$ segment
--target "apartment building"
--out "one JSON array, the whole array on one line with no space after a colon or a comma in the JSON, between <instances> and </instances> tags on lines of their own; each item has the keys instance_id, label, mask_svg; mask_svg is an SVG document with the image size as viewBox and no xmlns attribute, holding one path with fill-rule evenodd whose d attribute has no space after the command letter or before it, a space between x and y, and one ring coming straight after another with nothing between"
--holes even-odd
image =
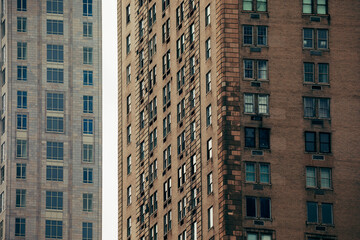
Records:
<instances>
[{"instance_id":1,"label":"apartment building","mask_svg":"<svg viewBox=\"0 0 360 240\"><path fill-rule=\"evenodd\" d=\"M279 239L324 240L357 239L360 233L359 186L360 152L356 146L360 116L359 109L359 43L360 3L355 0L299 0L291 1L269 0L149 0L118 0L119 110L119 239L180 239L217 239L272 240Z\"/></svg>"},{"instance_id":2,"label":"apartment building","mask_svg":"<svg viewBox=\"0 0 360 240\"><path fill-rule=\"evenodd\" d=\"M0 229L0 239L101 239L101 177L101 120L101 0L1 0L1 7L1 112L1 140Z\"/></svg>"}]
</instances>

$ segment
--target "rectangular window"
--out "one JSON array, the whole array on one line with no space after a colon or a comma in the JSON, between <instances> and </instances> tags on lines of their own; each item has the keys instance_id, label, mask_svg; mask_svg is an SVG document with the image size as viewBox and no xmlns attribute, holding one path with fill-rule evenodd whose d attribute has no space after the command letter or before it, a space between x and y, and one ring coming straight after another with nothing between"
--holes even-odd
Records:
<instances>
[{"instance_id":1,"label":"rectangular window","mask_svg":"<svg viewBox=\"0 0 360 240\"><path fill-rule=\"evenodd\" d=\"M51 132L64 133L64 118L62 117L47 117L47 123L46 130L47 132Z\"/></svg>"},{"instance_id":2,"label":"rectangular window","mask_svg":"<svg viewBox=\"0 0 360 240\"><path fill-rule=\"evenodd\" d=\"M210 3L207 7L206 5L205 12L205 26L208 26L209 25L211 21L210 16L211 13L210 8Z\"/></svg>"},{"instance_id":3,"label":"rectangular window","mask_svg":"<svg viewBox=\"0 0 360 240\"><path fill-rule=\"evenodd\" d=\"M45 238L58 239L63 239L63 223L62 221L52 220L46 220L45 223Z\"/></svg>"},{"instance_id":4,"label":"rectangular window","mask_svg":"<svg viewBox=\"0 0 360 240\"><path fill-rule=\"evenodd\" d=\"M27 140L25 140L17 139L16 142L16 157L19 158L26 158L28 157L27 152Z\"/></svg>"},{"instance_id":5,"label":"rectangular window","mask_svg":"<svg viewBox=\"0 0 360 240\"><path fill-rule=\"evenodd\" d=\"M24 218L15 218L15 236L20 236L25 237L25 235L26 229L25 231L26 225L26 219Z\"/></svg>"},{"instance_id":6,"label":"rectangular window","mask_svg":"<svg viewBox=\"0 0 360 240\"><path fill-rule=\"evenodd\" d=\"M208 105L206 108L206 125L207 127L211 125L212 123L212 114L211 105Z\"/></svg>"},{"instance_id":7,"label":"rectangular window","mask_svg":"<svg viewBox=\"0 0 360 240\"><path fill-rule=\"evenodd\" d=\"M25 17L17 17L17 32L27 32L27 18Z\"/></svg>"},{"instance_id":8,"label":"rectangular window","mask_svg":"<svg viewBox=\"0 0 360 240\"><path fill-rule=\"evenodd\" d=\"M319 145L320 153L329 153L331 152L330 137L331 136L330 133L319 133Z\"/></svg>"},{"instance_id":9,"label":"rectangular window","mask_svg":"<svg viewBox=\"0 0 360 240\"><path fill-rule=\"evenodd\" d=\"M196 221L192 223L191 224L191 236L190 240L196 240L197 238L197 223Z\"/></svg>"},{"instance_id":10,"label":"rectangular window","mask_svg":"<svg viewBox=\"0 0 360 240\"><path fill-rule=\"evenodd\" d=\"M245 168L246 182L252 183L269 184L270 184L270 164L264 163L258 163L248 162L245 164Z\"/></svg>"},{"instance_id":11,"label":"rectangular window","mask_svg":"<svg viewBox=\"0 0 360 240\"><path fill-rule=\"evenodd\" d=\"M267 60L244 60L244 77L245 79L262 80L268 80L268 67Z\"/></svg>"},{"instance_id":12,"label":"rectangular window","mask_svg":"<svg viewBox=\"0 0 360 240\"><path fill-rule=\"evenodd\" d=\"M93 113L93 96L83 96L83 113Z\"/></svg>"},{"instance_id":13,"label":"rectangular window","mask_svg":"<svg viewBox=\"0 0 360 240\"><path fill-rule=\"evenodd\" d=\"M171 198L171 178L168 179L168 180L164 182L164 202Z\"/></svg>"},{"instance_id":14,"label":"rectangular window","mask_svg":"<svg viewBox=\"0 0 360 240\"><path fill-rule=\"evenodd\" d=\"M314 63L304 63L304 82L314 82Z\"/></svg>"},{"instance_id":15,"label":"rectangular window","mask_svg":"<svg viewBox=\"0 0 360 240\"><path fill-rule=\"evenodd\" d=\"M330 118L330 99L328 98L320 98L304 97L304 117L317 118Z\"/></svg>"},{"instance_id":16,"label":"rectangular window","mask_svg":"<svg viewBox=\"0 0 360 240\"><path fill-rule=\"evenodd\" d=\"M190 65L189 63L190 67L190 74L191 76L195 74L195 57L193 56L191 57L190 57L189 61Z\"/></svg>"},{"instance_id":17,"label":"rectangular window","mask_svg":"<svg viewBox=\"0 0 360 240\"><path fill-rule=\"evenodd\" d=\"M254 11L254 9L259 12L263 12L267 11L267 0L243 0L243 10L246 11Z\"/></svg>"},{"instance_id":18,"label":"rectangular window","mask_svg":"<svg viewBox=\"0 0 360 240\"><path fill-rule=\"evenodd\" d=\"M261 128L257 129L259 130L259 148L269 149L270 147L270 129Z\"/></svg>"},{"instance_id":19,"label":"rectangular window","mask_svg":"<svg viewBox=\"0 0 360 240\"><path fill-rule=\"evenodd\" d=\"M170 71L170 50L168 50L166 54L163 57L163 75L167 74L168 71Z\"/></svg>"},{"instance_id":20,"label":"rectangular window","mask_svg":"<svg viewBox=\"0 0 360 240\"><path fill-rule=\"evenodd\" d=\"M27 11L27 0L17 0L17 11Z\"/></svg>"},{"instance_id":21,"label":"rectangular window","mask_svg":"<svg viewBox=\"0 0 360 240\"><path fill-rule=\"evenodd\" d=\"M151 133L150 131L149 138L149 150L152 151L157 145L157 128L155 128Z\"/></svg>"},{"instance_id":22,"label":"rectangular window","mask_svg":"<svg viewBox=\"0 0 360 240\"><path fill-rule=\"evenodd\" d=\"M47 68L47 82L56 83L63 83L64 81L64 71L63 69L55 68Z\"/></svg>"},{"instance_id":23,"label":"rectangular window","mask_svg":"<svg viewBox=\"0 0 360 240\"><path fill-rule=\"evenodd\" d=\"M305 151L308 152L316 152L316 133L314 132L305 132Z\"/></svg>"},{"instance_id":24,"label":"rectangular window","mask_svg":"<svg viewBox=\"0 0 360 240\"><path fill-rule=\"evenodd\" d=\"M16 189L16 207L25 207L26 205L26 190L24 189Z\"/></svg>"},{"instance_id":25,"label":"rectangular window","mask_svg":"<svg viewBox=\"0 0 360 240\"><path fill-rule=\"evenodd\" d=\"M144 192L145 184L145 179L144 172L140 174L140 192Z\"/></svg>"},{"instance_id":26,"label":"rectangular window","mask_svg":"<svg viewBox=\"0 0 360 240\"><path fill-rule=\"evenodd\" d=\"M271 218L271 210L270 212L271 206L271 202L270 198L266 198L246 197L246 216L248 217L261 218Z\"/></svg>"},{"instance_id":27,"label":"rectangular window","mask_svg":"<svg viewBox=\"0 0 360 240\"><path fill-rule=\"evenodd\" d=\"M318 148L320 153L330 153L331 151L331 134L329 133L319 133L318 142L319 140L319 145L317 148L317 143L316 132L305 132L305 151L308 152L316 152Z\"/></svg>"},{"instance_id":28,"label":"rectangular window","mask_svg":"<svg viewBox=\"0 0 360 240\"><path fill-rule=\"evenodd\" d=\"M177 105L177 122L179 123L185 116L185 99L182 99Z\"/></svg>"},{"instance_id":29,"label":"rectangular window","mask_svg":"<svg viewBox=\"0 0 360 240\"><path fill-rule=\"evenodd\" d=\"M60 93L48 93L46 94L46 98L47 108L45 108L49 111L64 111L64 94Z\"/></svg>"},{"instance_id":30,"label":"rectangular window","mask_svg":"<svg viewBox=\"0 0 360 240\"><path fill-rule=\"evenodd\" d=\"M211 57L211 40L209 37L205 42L205 58L208 59Z\"/></svg>"},{"instance_id":31,"label":"rectangular window","mask_svg":"<svg viewBox=\"0 0 360 240\"><path fill-rule=\"evenodd\" d=\"M89 47L83 47L83 64L87 64L92 65L93 63L93 48Z\"/></svg>"},{"instance_id":32,"label":"rectangular window","mask_svg":"<svg viewBox=\"0 0 360 240\"><path fill-rule=\"evenodd\" d=\"M196 97L195 88L193 89L191 89L189 95L189 97L190 109L194 108L196 103Z\"/></svg>"},{"instance_id":33,"label":"rectangular window","mask_svg":"<svg viewBox=\"0 0 360 240\"><path fill-rule=\"evenodd\" d=\"M316 29L304 28L303 31L303 48L307 49L311 49L324 50L328 49L328 30L326 29Z\"/></svg>"},{"instance_id":34,"label":"rectangular window","mask_svg":"<svg viewBox=\"0 0 360 240\"><path fill-rule=\"evenodd\" d=\"M93 169L91 168L83 168L83 183L93 183Z\"/></svg>"},{"instance_id":35,"label":"rectangular window","mask_svg":"<svg viewBox=\"0 0 360 240\"><path fill-rule=\"evenodd\" d=\"M196 139L196 125L195 121L194 121L190 123L190 140L193 141Z\"/></svg>"},{"instance_id":36,"label":"rectangular window","mask_svg":"<svg viewBox=\"0 0 360 240\"><path fill-rule=\"evenodd\" d=\"M168 213L164 215L164 234L166 234L171 230L172 226L172 213L171 211L172 210L168 211Z\"/></svg>"},{"instance_id":37,"label":"rectangular window","mask_svg":"<svg viewBox=\"0 0 360 240\"><path fill-rule=\"evenodd\" d=\"M53 142L47 141L46 148L46 153L47 159L54 160L63 160L64 158L64 143L62 142Z\"/></svg>"},{"instance_id":38,"label":"rectangular window","mask_svg":"<svg viewBox=\"0 0 360 240\"><path fill-rule=\"evenodd\" d=\"M256 180L256 164L254 163L246 163L245 168L246 182L255 182Z\"/></svg>"},{"instance_id":39,"label":"rectangular window","mask_svg":"<svg viewBox=\"0 0 360 240\"><path fill-rule=\"evenodd\" d=\"M17 114L17 129L20 130L26 130L27 128L27 115L25 114Z\"/></svg>"},{"instance_id":40,"label":"rectangular window","mask_svg":"<svg viewBox=\"0 0 360 240\"><path fill-rule=\"evenodd\" d=\"M49 181L63 181L63 167L59 166L47 166L46 169L46 180Z\"/></svg>"},{"instance_id":41,"label":"rectangular window","mask_svg":"<svg viewBox=\"0 0 360 240\"><path fill-rule=\"evenodd\" d=\"M323 203L321 204L322 218L322 223L325 224L333 224L333 213L332 206L334 205L327 203Z\"/></svg>"},{"instance_id":42,"label":"rectangular window","mask_svg":"<svg viewBox=\"0 0 360 240\"><path fill-rule=\"evenodd\" d=\"M327 0L303 0L303 14L315 14L313 13L320 14L327 14Z\"/></svg>"},{"instance_id":43,"label":"rectangular window","mask_svg":"<svg viewBox=\"0 0 360 240\"><path fill-rule=\"evenodd\" d=\"M180 90L185 83L185 67L183 66L177 73L177 90Z\"/></svg>"},{"instance_id":44,"label":"rectangular window","mask_svg":"<svg viewBox=\"0 0 360 240\"><path fill-rule=\"evenodd\" d=\"M153 117L154 119L157 115L157 97L155 96L151 102L150 100L149 107L149 121L153 120Z\"/></svg>"},{"instance_id":45,"label":"rectangular window","mask_svg":"<svg viewBox=\"0 0 360 240\"><path fill-rule=\"evenodd\" d=\"M168 82L163 88L163 104L164 106L170 102L171 98L171 82Z\"/></svg>"},{"instance_id":46,"label":"rectangular window","mask_svg":"<svg viewBox=\"0 0 360 240\"><path fill-rule=\"evenodd\" d=\"M171 145L169 145L163 152L163 168L165 169L171 165Z\"/></svg>"},{"instance_id":47,"label":"rectangular window","mask_svg":"<svg viewBox=\"0 0 360 240\"><path fill-rule=\"evenodd\" d=\"M127 220L127 237L130 237L131 235L131 218L130 216Z\"/></svg>"},{"instance_id":48,"label":"rectangular window","mask_svg":"<svg viewBox=\"0 0 360 240\"><path fill-rule=\"evenodd\" d=\"M151 6L148 12L148 21L149 29L156 21L156 4L153 4L152 7Z\"/></svg>"},{"instance_id":49,"label":"rectangular window","mask_svg":"<svg viewBox=\"0 0 360 240\"><path fill-rule=\"evenodd\" d=\"M91 22L83 22L83 37L89 37L89 38L93 37L93 23Z\"/></svg>"},{"instance_id":50,"label":"rectangular window","mask_svg":"<svg viewBox=\"0 0 360 240\"><path fill-rule=\"evenodd\" d=\"M130 19L131 12L131 8L129 3L126 7L126 22L127 24L130 23L131 17Z\"/></svg>"},{"instance_id":51,"label":"rectangular window","mask_svg":"<svg viewBox=\"0 0 360 240\"><path fill-rule=\"evenodd\" d=\"M82 240L93 240L93 223L87 222L83 222L82 225Z\"/></svg>"},{"instance_id":52,"label":"rectangular window","mask_svg":"<svg viewBox=\"0 0 360 240\"><path fill-rule=\"evenodd\" d=\"M170 39L170 18L168 18L164 24L162 26L162 43L168 42Z\"/></svg>"},{"instance_id":53,"label":"rectangular window","mask_svg":"<svg viewBox=\"0 0 360 240\"><path fill-rule=\"evenodd\" d=\"M178 7L177 6L176 13L176 26L179 27L182 23L184 19L184 4L182 1Z\"/></svg>"},{"instance_id":54,"label":"rectangular window","mask_svg":"<svg viewBox=\"0 0 360 240\"><path fill-rule=\"evenodd\" d=\"M179 188L185 184L186 180L186 164L183 164L178 170L178 188Z\"/></svg>"},{"instance_id":55,"label":"rectangular window","mask_svg":"<svg viewBox=\"0 0 360 240\"><path fill-rule=\"evenodd\" d=\"M83 144L83 162L86 162L90 163L94 161L93 154L93 145L91 144Z\"/></svg>"},{"instance_id":56,"label":"rectangular window","mask_svg":"<svg viewBox=\"0 0 360 240\"><path fill-rule=\"evenodd\" d=\"M156 52L157 51L157 47L156 43L157 43L156 37L156 33L149 41L148 46L149 56L150 60Z\"/></svg>"},{"instance_id":57,"label":"rectangular window","mask_svg":"<svg viewBox=\"0 0 360 240\"><path fill-rule=\"evenodd\" d=\"M326 189L330 189L332 185L331 168L322 168L310 167L306 167L306 187L313 188L317 187L319 188Z\"/></svg>"},{"instance_id":58,"label":"rectangular window","mask_svg":"<svg viewBox=\"0 0 360 240\"><path fill-rule=\"evenodd\" d=\"M267 26L260 26L244 25L243 28L243 44L246 45L265 46L267 45Z\"/></svg>"},{"instance_id":59,"label":"rectangular window","mask_svg":"<svg viewBox=\"0 0 360 240\"><path fill-rule=\"evenodd\" d=\"M177 138L177 145L178 149L177 150L179 156L185 149L185 131L183 131Z\"/></svg>"},{"instance_id":60,"label":"rectangular window","mask_svg":"<svg viewBox=\"0 0 360 240\"><path fill-rule=\"evenodd\" d=\"M83 73L83 85L85 85L92 86L93 84L93 71L88 71L84 70Z\"/></svg>"},{"instance_id":61,"label":"rectangular window","mask_svg":"<svg viewBox=\"0 0 360 240\"><path fill-rule=\"evenodd\" d=\"M318 204L315 202L307 202L307 222L312 223L318 223Z\"/></svg>"},{"instance_id":62,"label":"rectangular window","mask_svg":"<svg viewBox=\"0 0 360 240\"><path fill-rule=\"evenodd\" d=\"M54 45L48 44L47 47L47 61L50 62L63 63L64 61L64 49L63 45Z\"/></svg>"},{"instance_id":63,"label":"rectangular window","mask_svg":"<svg viewBox=\"0 0 360 240\"><path fill-rule=\"evenodd\" d=\"M63 35L64 33L64 25L62 20L55 20L47 19L47 25L46 23L47 29L47 34L59 35Z\"/></svg>"},{"instance_id":64,"label":"rectangular window","mask_svg":"<svg viewBox=\"0 0 360 240\"><path fill-rule=\"evenodd\" d=\"M211 72L210 70L207 74L206 72L206 78L205 76L206 80L206 93L210 92L211 90Z\"/></svg>"},{"instance_id":65,"label":"rectangular window","mask_svg":"<svg viewBox=\"0 0 360 240\"><path fill-rule=\"evenodd\" d=\"M178 203L178 221L180 222L186 215L186 210L187 202L186 197L183 197Z\"/></svg>"},{"instance_id":66,"label":"rectangular window","mask_svg":"<svg viewBox=\"0 0 360 240\"><path fill-rule=\"evenodd\" d=\"M127 37L126 35L126 53L129 54L131 50L131 36L130 33Z\"/></svg>"},{"instance_id":67,"label":"rectangular window","mask_svg":"<svg viewBox=\"0 0 360 240\"><path fill-rule=\"evenodd\" d=\"M127 174L130 174L131 172L131 167L132 163L131 156L130 154L127 158Z\"/></svg>"},{"instance_id":68,"label":"rectangular window","mask_svg":"<svg viewBox=\"0 0 360 240\"><path fill-rule=\"evenodd\" d=\"M59 210L63 210L63 192L46 191L46 209Z\"/></svg>"},{"instance_id":69,"label":"rectangular window","mask_svg":"<svg viewBox=\"0 0 360 240\"><path fill-rule=\"evenodd\" d=\"M148 76L149 89L153 89L152 88L156 83L156 65L149 71Z\"/></svg>"},{"instance_id":70,"label":"rectangular window","mask_svg":"<svg viewBox=\"0 0 360 240\"><path fill-rule=\"evenodd\" d=\"M157 191L155 191L154 194L153 193L150 197L150 215L157 211L158 207L157 196Z\"/></svg>"},{"instance_id":71,"label":"rectangular window","mask_svg":"<svg viewBox=\"0 0 360 240\"><path fill-rule=\"evenodd\" d=\"M180 57L183 53L185 49L185 36L183 33L180 38L177 41L176 45L177 51L176 50L177 59L180 58Z\"/></svg>"},{"instance_id":72,"label":"rectangular window","mask_svg":"<svg viewBox=\"0 0 360 240\"><path fill-rule=\"evenodd\" d=\"M157 160L155 160L150 164L149 169L149 182L152 183L157 177Z\"/></svg>"},{"instance_id":73,"label":"rectangular window","mask_svg":"<svg viewBox=\"0 0 360 240\"><path fill-rule=\"evenodd\" d=\"M47 5L46 10L47 8L47 13L58 14L63 14L63 0L47 0Z\"/></svg>"},{"instance_id":74,"label":"rectangular window","mask_svg":"<svg viewBox=\"0 0 360 240\"><path fill-rule=\"evenodd\" d=\"M17 59L20 60L26 60L27 58L27 43L25 42L18 42L17 45Z\"/></svg>"},{"instance_id":75,"label":"rectangular window","mask_svg":"<svg viewBox=\"0 0 360 240\"><path fill-rule=\"evenodd\" d=\"M171 131L171 113L169 113L163 120L163 137L165 138Z\"/></svg>"},{"instance_id":76,"label":"rectangular window","mask_svg":"<svg viewBox=\"0 0 360 240\"><path fill-rule=\"evenodd\" d=\"M196 154L195 154L191 156L190 159L190 171L191 175L197 174L196 173L196 169L197 171L196 164Z\"/></svg>"},{"instance_id":77,"label":"rectangular window","mask_svg":"<svg viewBox=\"0 0 360 240\"><path fill-rule=\"evenodd\" d=\"M192 23L189 28L189 41L191 45L193 43L195 39L194 38L195 31L195 27L194 23Z\"/></svg>"},{"instance_id":78,"label":"rectangular window","mask_svg":"<svg viewBox=\"0 0 360 240\"><path fill-rule=\"evenodd\" d=\"M93 0L83 0L83 16L92 16L93 14Z\"/></svg>"},{"instance_id":79,"label":"rectangular window","mask_svg":"<svg viewBox=\"0 0 360 240\"><path fill-rule=\"evenodd\" d=\"M212 152L213 147L212 146L212 138L210 138L207 142L207 160L212 160L213 155Z\"/></svg>"},{"instance_id":80,"label":"rectangular window","mask_svg":"<svg viewBox=\"0 0 360 240\"><path fill-rule=\"evenodd\" d=\"M214 227L213 214L213 206L211 206L208 210L208 229L210 229Z\"/></svg>"},{"instance_id":81,"label":"rectangular window","mask_svg":"<svg viewBox=\"0 0 360 240\"><path fill-rule=\"evenodd\" d=\"M211 171L207 176L207 190L208 194L211 194L213 191L213 175Z\"/></svg>"},{"instance_id":82,"label":"rectangular window","mask_svg":"<svg viewBox=\"0 0 360 240\"><path fill-rule=\"evenodd\" d=\"M131 65L129 64L126 68L126 79L128 85L131 81Z\"/></svg>"},{"instance_id":83,"label":"rectangular window","mask_svg":"<svg viewBox=\"0 0 360 240\"><path fill-rule=\"evenodd\" d=\"M26 179L26 164L17 163L16 166L16 179Z\"/></svg>"},{"instance_id":84,"label":"rectangular window","mask_svg":"<svg viewBox=\"0 0 360 240\"><path fill-rule=\"evenodd\" d=\"M83 119L83 134L93 134L94 132L93 123L93 119Z\"/></svg>"},{"instance_id":85,"label":"rectangular window","mask_svg":"<svg viewBox=\"0 0 360 240\"><path fill-rule=\"evenodd\" d=\"M93 194L91 193L84 193L83 196L83 211L88 212L92 212L93 210Z\"/></svg>"},{"instance_id":86,"label":"rectangular window","mask_svg":"<svg viewBox=\"0 0 360 240\"><path fill-rule=\"evenodd\" d=\"M170 0L162 0L162 11L164 11L170 4Z\"/></svg>"},{"instance_id":87,"label":"rectangular window","mask_svg":"<svg viewBox=\"0 0 360 240\"><path fill-rule=\"evenodd\" d=\"M269 95L256 94L252 93L245 93L244 96L244 113L251 114L269 114Z\"/></svg>"},{"instance_id":88,"label":"rectangular window","mask_svg":"<svg viewBox=\"0 0 360 240\"><path fill-rule=\"evenodd\" d=\"M127 205L130 205L132 202L132 197L131 199L132 194L131 185L127 188Z\"/></svg>"},{"instance_id":89,"label":"rectangular window","mask_svg":"<svg viewBox=\"0 0 360 240\"><path fill-rule=\"evenodd\" d=\"M144 160L145 154L144 142L143 140L140 144L140 161Z\"/></svg>"}]
</instances>

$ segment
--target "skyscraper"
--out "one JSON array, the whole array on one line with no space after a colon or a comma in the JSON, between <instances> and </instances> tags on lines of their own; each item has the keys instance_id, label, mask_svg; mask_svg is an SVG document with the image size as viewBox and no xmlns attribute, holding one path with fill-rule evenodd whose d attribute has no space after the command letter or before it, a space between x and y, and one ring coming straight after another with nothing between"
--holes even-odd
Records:
<instances>
[{"instance_id":1,"label":"skyscraper","mask_svg":"<svg viewBox=\"0 0 360 240\"><path fill-rule=\"evenodd\" d=\"M101 0L19 0L15 1L1 0L1 138L0 233L0 239L101 239L101 120Z\"/></svg>"},{"instance_id":2,"label":"skyscraper","mask_svg":"<svg viewBox=\"0 0 360 240\"><path fill-rule=\"evenodd\" d=\"M297 239L316 240L357 239L360 232L359 185L358 176L360 165L357 143L359 130L359 72L358 65L359 43L359 1L317 0L288 1L272 0L186 0L182 1L158 0L118 0L119 84L119 239L239 239L254 240Z\"/></svg>"}]
</instances>

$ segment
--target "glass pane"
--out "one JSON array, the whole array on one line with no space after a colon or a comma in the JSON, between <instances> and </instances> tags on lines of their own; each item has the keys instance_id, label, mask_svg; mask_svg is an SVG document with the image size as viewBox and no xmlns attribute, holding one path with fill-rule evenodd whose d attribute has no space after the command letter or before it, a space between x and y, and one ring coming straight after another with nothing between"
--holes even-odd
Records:
<instances>
[{"instance_id":1,"label":"glass pane","mask_svg":"<svg viewBox=\"0 0 360 240\"><path fill-rule=\"evenodd\" d=\"M332 204L324 204L323 202L322 207L322 223L328 224L332 224L333 223L332 214Z\"/></svg>"},{"instance_id":2,"label":"glass pane","mask_svg":"<svg viewBox=\"0 0 360 240\"><path fill-rule=\"evenodd\" d=\"M271 238L272 240L271 235L266 235L262 234L261 239L262 240L271 240Z\"/></svg>"},{"instance_id":3,"label":"glass pane","mask_svg":"<svg viewBox=\"0 0 360 240\"><path fill-rule=\"evenodd\" d=\"M321 171L321 188L330 188L331 186L331 170L326 168L322 168Z\"/></svg>"},{"instance_id":4,"label":"glass pane","mask_svg":"<svg viewBox=\"0 0 360 240\"><path fill-rule=\"evenodd\" d=\"M248 233L247 236L247 240L259 240L257 238L257 234L252 233Z\"/></svg>"},{"instance_id":5,"label":"glass pane","mask_svg":"<svg viewBox=\"0 0 360 240\"><path fill-rule=\"evenodd\" d=\"M270 218L270 199L268 198L260 198L260 210L261 216L259 217L266 218Z\"/></svg>"},{"instance_id":6,"label":"glass pane","mask_svg":"<svg viewBox=\"0 0 360 240\"><path fill-rule=\"evenodd\" d=\"M248 11L252 11L252 1L244 0L243 3L243 10Z\"/></svg>"},{"instance_id":7,"label":"glass pane","mask_svg":"<svg viewBox=\"0 0 360 240\"><path fill-rule=\"evenodd\" d=\"M255 198L251 197L247 197L246 200L246 216L251 217L256 217L256 202Z\"/></svg>"},{"instance_id":8,"label":"glass pane","mask_svg":"<svg viewBox=\"0 0 360 240\"><path fill-rule=\"evenodd\" d=\"M260 183L270 183L270 178L269 180L270 174L270 170L269 165L265 164L261 164L260 167Z\"/></svg>"},{"instance_id":9,"label":"glass pane","mask_svg":"<svg viewBox=\"0 0 360 240\"><path fill-rule=\"evenodd\" d=\"M307 221L310 222L318 222L318 216L317 207L317 203L313 202L307 202Z\"/></svg>"},{"instance_id":10,"label":"glass pane","mask_svg":"<svg viewBox=\"0 0 360 240\"><path fill-rule=\"evenodd\" d=\"M251 163L247 163L246 166L246 181L251 182L255 182L255 164Z\"/></svg>"},{"instance_id":11,"label":"glass pane","mask_svg":"<svg viewBox=\"0 0 360 240\"><path fill-rule=\"evenodd\" d=\"M315 168L313 167L307 167L306 170L306 186L309 187L316 187L316 181Z\"/></svg>"}]
</instances>

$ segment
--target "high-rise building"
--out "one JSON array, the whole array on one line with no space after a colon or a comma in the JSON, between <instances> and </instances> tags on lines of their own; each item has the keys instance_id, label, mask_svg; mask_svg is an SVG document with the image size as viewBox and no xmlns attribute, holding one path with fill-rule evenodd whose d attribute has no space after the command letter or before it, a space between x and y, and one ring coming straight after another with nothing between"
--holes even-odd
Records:
<instances>
[{"instance_id":1,"label":"high-rise building","mask_svg":"<svg viewBox=\"0 0 360 240\"><path fill-rule=\"evenodd\" d=\"M148 0L118 0L119 88L119 239L163 239L194 240L237 239L255 240L296 239L315 240L358 239L360 232L359 184L360 152L356 146L359 139L359 44L360 2L356 0L303 0L293 1L271 0Z\"/></svg>"},{"instance_id":2,"label":"high-rise building","mask_svg":"<svg viewBox=\"0 0 360 240\"><path fill-rule=\"evenodd\" d=\"M101 0L1 0L1 89L1 138L0 231L0 239L101 239L101 168L101 32Z\"/></svg>"}]
</instances>

